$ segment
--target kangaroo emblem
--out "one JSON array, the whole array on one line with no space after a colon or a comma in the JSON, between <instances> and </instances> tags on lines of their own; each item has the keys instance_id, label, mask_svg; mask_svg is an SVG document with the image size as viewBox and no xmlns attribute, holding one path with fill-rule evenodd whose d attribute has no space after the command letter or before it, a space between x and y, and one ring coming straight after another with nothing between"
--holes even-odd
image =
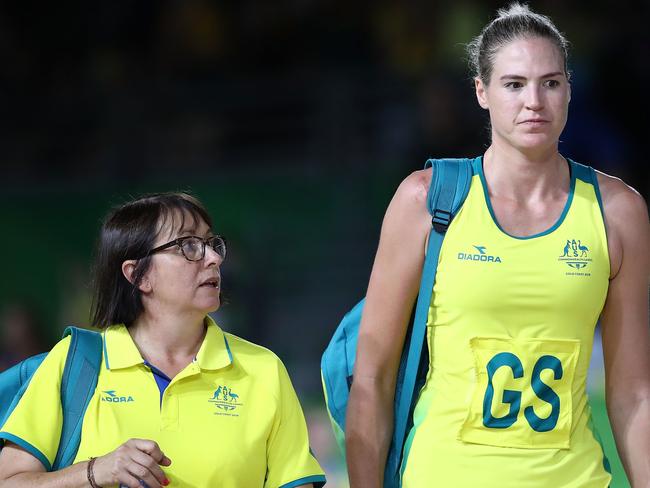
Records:
<instances>
[{"instance_id":1,"label":"kangaroo emblem","mask_svg":"<svg viewBox=\"0 0 650 488\"><path fill-rule=\"evenodd\" d=\"M222 391L222 387L220 385L215 392L212 398L212 400L218 399L218 398Z\"/></svg>"},{"instance_id":2,"label":"kangaroo emblem","mask_svg":"<svg viewBox=\"0 0 650 488\"><path fill-rule=\"evenodd\" d=\"M564 252L562 256L560 257L568 257L569 251L571 247L571 244L569 240L567 238L566 244L564 248Z\"/></svg>"}]
</instances>

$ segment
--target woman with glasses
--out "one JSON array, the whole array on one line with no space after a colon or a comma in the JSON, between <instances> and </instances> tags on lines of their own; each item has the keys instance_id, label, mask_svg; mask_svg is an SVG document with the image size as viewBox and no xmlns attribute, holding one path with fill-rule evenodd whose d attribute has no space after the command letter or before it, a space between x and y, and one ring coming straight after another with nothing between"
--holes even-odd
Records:
<instances>
[{"instance_id":1,"label":"woman with glasses","mask_svg":"<svg viewBox=\"0 0 650 488\"><path fill-rule=\"evenodd\" d=\"M70 342L68 337L55 346L36 372L26 392L0 433L6 444L0 453L0 486L79 487L121 486L158 488L163 486L196 487L274 487L323 486L326 477L310 451L304 416L284 366L274 353L223 331L207 314L220 308L221 266L226 256L226 240L212 232L212 220L199 200L182 192L152 195L132 201L112 211L103 224L96 261L93 326L102 329L103 357L97 388L84 415L80 447L73 465L60 471L47 472L57 451L61 429L60 380Z\"/></svg>"}]
</instances>

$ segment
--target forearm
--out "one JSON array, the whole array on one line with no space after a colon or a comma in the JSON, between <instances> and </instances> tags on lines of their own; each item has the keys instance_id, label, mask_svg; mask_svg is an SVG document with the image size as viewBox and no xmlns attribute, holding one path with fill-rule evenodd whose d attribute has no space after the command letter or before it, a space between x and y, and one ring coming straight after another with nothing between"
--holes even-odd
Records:
<instances>
[{"instance_id":1,"label":"forearm","mask_svg":"<svg viewBox=\"0 0 650 488\"><path fill-rule=\"evenodd\" d=\"M346 418L346 457L350 484L350 488L380 488L383 484L384 469L393 431L393 395L390 385L381 385L375 380L363 378L355 378L351 392Z\"/></svg>"},{"instance_id":2,"label":"forearm","mask_svg":"<svg viewBox=\"0 0 650 488\"><path fill-rule=\"evenodd\" d=\"M630 400L623 398L613 393L608 395L607 408L619 455L623 464L629 480L633 488L650 488L650 393Z\"/></svg>"},{"instance_id":3,"label":"forearm","mask_svg":"<svg viewBox=\"0 0 650 488\"><path fill-rule=\"evenodd\" d=\"M84 461L58 471L48 472L22 472L0 480L0 488L86 488L90 487L87 476L87 462Z\"/></svg>"}]
</instances>

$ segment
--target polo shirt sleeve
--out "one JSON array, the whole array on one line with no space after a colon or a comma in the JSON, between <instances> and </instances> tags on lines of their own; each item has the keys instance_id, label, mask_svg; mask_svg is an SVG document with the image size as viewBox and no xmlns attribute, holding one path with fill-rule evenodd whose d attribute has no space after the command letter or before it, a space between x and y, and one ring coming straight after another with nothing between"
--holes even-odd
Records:
<instances>
[{"instance_id":1,"label":"polo shirt sleeve","mask_svg":"<svg viewBox=\"0 0 650 488\"><path fill-rule=\"evenodd\" d=\"M60 389L62 375L70 342L70 337L66 337L57 344L45 358L33 375L25 392L13 411L0 430L0 442L10 441L18 445L39 459L47 471L50 471L57 452L62 426L62 411Z\"/></svg>"},{"instance_id":2,"label":"polo shirt sleeve","mask_svg":"<svg viewBox=\"0 0 650 488\"><path fill-rule=\"evenodd\" d=\"M300 404L285 367L277 358L278 387L278 409L267 445L267 477L263 488L291 488L311 483L316 487L322 487L325 483L325 475L310 449L306 422Z\"/></svg>"}]
</instances>

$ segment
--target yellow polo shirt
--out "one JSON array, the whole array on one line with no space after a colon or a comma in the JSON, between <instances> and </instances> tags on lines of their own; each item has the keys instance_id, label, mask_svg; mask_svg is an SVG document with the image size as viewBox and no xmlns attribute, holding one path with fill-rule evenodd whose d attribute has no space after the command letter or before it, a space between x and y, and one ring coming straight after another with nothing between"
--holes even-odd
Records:
<instances>
[{"instance_id":1,"label":"yellow polo shirt","mask_svg":"<svg viewBox=\"0 0 650 488\"><path fill-rule=\"evenodd\" d=\"M162 468L174 487L263 487L289 488L310 483L321 487L325 482L325 475L310 451L306 424L299 402L283 364L271 351L224 332L208 317L207 333L195 360L176 376L161 395L151 370L146 366L125 325L111 326L103 332L104 354L97 387L84 416L80 445L75 462L106 454L131 438L151 439L157 442L173 464ZM0 432L0 439L12 441L36 456L49 471L56 454L62 423L60 384L70 340L69 336L58 343L36 371L26 392Z\"/></svg>"}]
</instances>

